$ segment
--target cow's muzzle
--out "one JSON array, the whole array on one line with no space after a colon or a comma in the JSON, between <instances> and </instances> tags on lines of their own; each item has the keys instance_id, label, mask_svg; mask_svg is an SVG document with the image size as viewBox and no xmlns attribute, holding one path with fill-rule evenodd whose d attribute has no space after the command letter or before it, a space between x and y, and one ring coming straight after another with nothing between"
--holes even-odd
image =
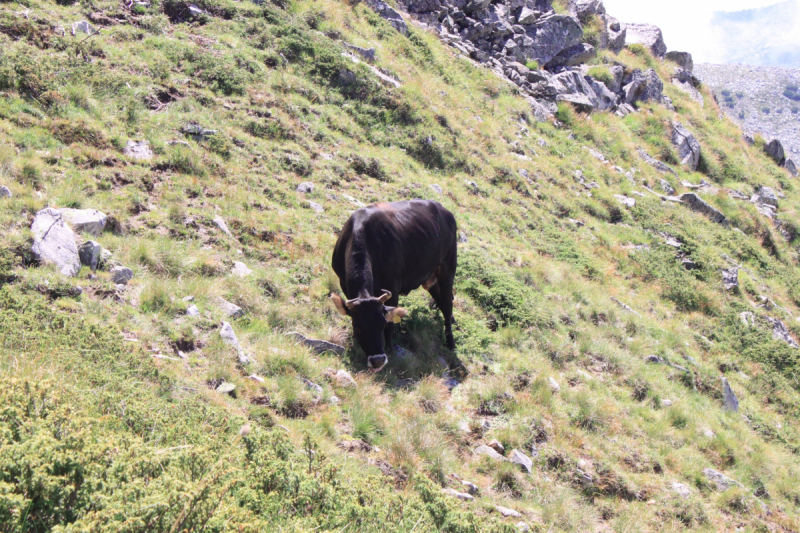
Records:
<instances>
[{"instance_id":1,"label":"cow's muzzle","mask_svg":"<svg viewBox=\"0 0 800 533\"><path fill-rule=\"evenodd\" d=\"M368 367L376 371L380 370L385 366L388 361L387 355L383 354L369 356L367 360Z\"/></svg>"}]
</instances>

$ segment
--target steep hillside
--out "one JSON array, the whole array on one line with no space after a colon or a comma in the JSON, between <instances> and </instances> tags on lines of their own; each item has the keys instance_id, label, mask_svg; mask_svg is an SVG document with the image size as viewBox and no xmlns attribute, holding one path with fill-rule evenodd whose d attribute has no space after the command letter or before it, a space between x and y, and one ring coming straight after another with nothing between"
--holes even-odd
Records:
<instances>
[{"instance_id":1,"label":"steep hillside","mask_svg":"<svg viewBox=\"0 0 800 533\"><path fill-rule=\"evenodd\" d=\"M0 532L507 531L800 531L800 392L798 231L798 182L764 153L763 141L751 146L686 69L652 54L661 50L650 29L623 27L596 8L570 16L566 3L529 2L513 15L515 29L502 16L491 32L457 15L463 7L433 1L414 19L378 1L351 5L333 0L299 0L258 4L230 0L126 2L25 0L0 6ZM456 290L456 351L444 349L442 319L422 290L400 300L408 311L386 369L372 373L328 297L340 288L329 264L337 233L353 210L364 204L421 197L435 199L456 214L461 232ZM577 45L545 53L524 39L553 21L575 28ZM470 19L504 14L509 4L471 3ZM623 49L627 29L646 33L639 43ZM540 56L515 51L510 34Z\"/></svg>"}]
</instances>

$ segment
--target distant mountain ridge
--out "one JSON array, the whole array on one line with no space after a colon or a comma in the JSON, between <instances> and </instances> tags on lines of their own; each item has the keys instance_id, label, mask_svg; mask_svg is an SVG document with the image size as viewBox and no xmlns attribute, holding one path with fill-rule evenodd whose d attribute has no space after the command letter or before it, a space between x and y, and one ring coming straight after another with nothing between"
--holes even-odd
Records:
<instances>
[{"instance_id":1,"label":"distant mountain ridge","mask_svg":"<svg viewBox=\"0 0 800 533\"><path fill-rule=\"evenodd\" d=\"M733 12L718 12L713 15L711 22L712 30L718 33L717 41L723 44L719 55L721 63L741 63L759 66L778 66L786 68L800 68L800 31L797 26L800 21L800 0L790 0L766 7Z\"/></svg>"}]
</instances>

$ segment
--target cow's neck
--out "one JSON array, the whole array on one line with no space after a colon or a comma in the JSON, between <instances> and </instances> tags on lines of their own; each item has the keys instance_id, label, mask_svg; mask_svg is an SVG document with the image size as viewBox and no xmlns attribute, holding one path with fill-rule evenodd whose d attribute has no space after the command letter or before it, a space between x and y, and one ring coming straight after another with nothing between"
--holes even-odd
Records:
<instances>
[{"instance_id":1,"label":"cow's neck","mask_svg":"<svg viewBox=\"0 0 800 533\"><path fill-rule=\"evenodd\" d=\"M373 292L374 282L371 261L368 253L365 247L355 242L349 251L346 261L347 285L348 298L366 298L374 296Z\"/></svg>"}]
</instances>

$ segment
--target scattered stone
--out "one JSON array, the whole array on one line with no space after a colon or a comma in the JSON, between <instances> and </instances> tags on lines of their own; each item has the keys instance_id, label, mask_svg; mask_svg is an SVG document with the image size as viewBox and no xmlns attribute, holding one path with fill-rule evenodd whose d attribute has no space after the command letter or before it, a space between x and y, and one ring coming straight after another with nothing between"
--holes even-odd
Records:
<instances>
[{"instance_id":1,"label":"scattered stone","mask_svg":"<svg viewBox=\"0 0 800 533\"><path fill-rule=\"evenodd\" d=\"M751 146L755 145L755 137L751 134L746 132L742 134L742 138L745 142L747 145Z\"/></svg>"},{"instance_id":2,"label":"scattered stone","mask_svg":"<svg viewBox=\"0 0 800 533\"><path fill-rule=\"evenodd\" d=\"M307 194L312 192L316 189L315 188L314 184L310 182L303 182L298 185L296 189L296 192L303 193Z\"/></svg>"},{"instance_id":3,"label":"scattered stone","mask_svg":"<svg viewBox=\"0 0 800 533\"><path fill-rule=\"evenodd\" d=\"M216 130L207 129L196 123L190 123L183 126L180 130L185 134L190 135L194 140L198 141L202 141L211 136L215 135L219 132Z\"/></svg>"},{"instance_id":4,"label":"scattered stone","mask_svg":"<svg viewBox=\"0 0 800 533\"><path fill-rule=\"evenodd\" d=\"M671 490L679 496L685 499L691 497L691 492L690 488L686 485L682 483L676 482L671 483Z\"/></svg>"},{"instance_id":5,"label":"scattered stone","mask_svg":"<svg viewBox=\"0 0 800 533\"><path fill-rule=\"evenodd\" d=\"M312 201L308 201L308 206L314 211L318 213L320 213L324 212L324 207L321 205Z\"/></svg>"},{"instance_id":6,"label":"scattered stone","mask_svg":"<svg viewBox=\"0 0 800 533\"><path fill-rule=\"evenodd\" d=\"M492 448L500 454L505 456L505 449L501 442L500 442L496 439L494 439L488 443L488 446Z\"/></svg>"},{"instance_id":7,"label":"scattered stone","mask_svg":"<svg viewBox=\"0 0 800 533\"><path fill-rule=\"evenodd\" d=\"M220 336L226 344L233 346L237 351L238 360L241 365L247 365L250 361L248 357L245 353L240 344L231 325L227 322L223 322L220 331Z\"/></svg>"},{"instance_id":8,"label":"scattered stone","mask_svg":"<svg viewBox=\"0 0 800 533\"><path fill-rule=\"evenodd\" d=\"M216 226L227 235L233 237L232 233L230 231L226 222L223 218L219 216L215 216L212 220L215 226Z\"/></svg>"},{"instance_id":9,"label":"scattered stone","mask_svg":"<svg viewBox=\"0 0 800 533\"><path fill-rule=\"evenodd\" d=\"M397 11L390 6L383 0L366 0L365 3L380 16L386 20L399 32L405 36L408 32L407 25L398 11Z\"/></svg>"},{"instance_id":10,"label":"scattered stone","mask_svg":"<svg viewBox=\"0 0 800 533\"><path fill-rule=\"evenodd\" d=\"M667 52L665 58L677 64L683 69L689 72L693 72L693 58L691 53L675 51L671 51Z\"/></svg>"},{"instance_id":11,"label":"scattered stone","mask_svg":"<svg viewBox=\"0 0 800 533\"><path fill-rule=\"evenodd\" d=\"M31 229L34 240L32 247L33 256L38 261L44 263L54 263L59 269L62 274L71 277L76 275L81 268L81 264L75 240L75 235L71 228L66 224L62 215L57 209L46 208L36 213Z\"/></svg>"},{"instance_id":12,"label":"scattered stone","mask_svg":"<svg viewBox=\"0 0 800 533\"><path fill-rule=\"evenodd\" d=\"M714 432L710 429L706 427L705 427L701 429L701 433L705 436L709 438L714 438L715 436Z\"/></svg>"},{"instance_id":13,"label":"scattered stone","mask_svg":"<svg viewBox=\"0 0 800 533\"><path fill-rule=\"evenodd\" d=\"M682 68L676 68L672 77L672 83L681 90L689 95L694 100L701 104L704 108L704 99L702 94L697 88L701 86L699 80L693 76L691 72Z\"/></svg>"},{"instance_id":14,"label":"scattered stone","mask_svg":"<svg viewBox=\"0 0 800 533\"><path fill-rule=\"evenodd\" d=\"M233 395L236 388L235 384L228 382L223 382L215 389L218 393Z\"/></svg>"},{"instance_id":15,"label":"scattered stone","mask_svg":"<svg viewBox=\"0 0 800 533\"><path fill-rule=\"evenodd\" d=\"M546 64L546 68L550 70L554 70L558 68L578 66L591 60L596 56L596 51L595 47L587 43L579 43L563 50Z\"/></svg>"},{"instance_id":16,"label":"scattered stone","mask_svg":"<svg viewBox=\"0 0 800 533\"><path fill-rule=\"evenodd\" d=\"M195 298L193 295L190 295L183 298L182 297L182 301L187 302L193 302Z\"/></svg>"},{"instance_id":17,"label":"scattered stone","mask_svg":"<svg viewBox=\"0 0 800 533\"><path fill-rule=\"evenodd\" d=\"M514 449L516 450L512 450L509 456L509 461L521 467L525 472L530 473L532 472L533 463L531 458L527 456L524 452Z\"/></svg>"},{"instance_id":18,"label":"scattered stone","mask_svg":"<svg viewBox=\"0 0 800 533\"><path fill-rule=\"evenodd\" d=\"M84 20L73 23L71 28L73 37L78 33L84 33L90 36L100 32L86 20Z\"/></svg>"},{"instance_id":19,"label":"scattered stone","mask_svg":"<svg viewBox=\"0 0 800 533\"><path fill-rule=\"evenodd\" d=\"M778 207L778 198L775 192L771 187L763 186L758 189L756 198L755 199L756 203L761 203L769 205L776 208Z\"/></svg>"},{"instance_id":20,"label":"scattered stone","mask_svg":"<svg viewBox=\"0 0 800 533\"><path fill-rule=\"evenodd\" d=\"M636 203L636 200L632 198L627 197L623 195L614 195L614 196L619 202L628 207L631 208L635 207Z\"/></svg>"},{"instance_id":21,"label":"scattered stone","mask_svg":"<svg viewBox=\"0 0 800 533\"><path fill-rule=\"evenodd\" d=\"M408 350L399 345L395 345L394 348L394 354L398 360L403 360L407 358L413 354Z\"/></svg>"},{"instance_id":22,"label":"scattered stone","mask_svg":"<svg viewBox=\"0 0 800 533\"><path fill-rule=\"evenodd\" d=\"M324 391L323 392L323 388L319 385L307 379L304 379L304 381L306 388L314 392L318 395L322 395Z\"/></svg>"},{"instance_id":23,"label":"scattered stone","mask_svg":"<svg viewBox=\"0 0 800 533\"><path fill-rule=\"evenodd\" d=\"M453 389L457 387L461 384L457 379L448 376L448 377L443 378L442 382L448 389L451 393Z\"/></svg>"},{"instance_id":24,"label":"scattered stone","mask_svg":"<svg viewBox=\"0 0 800 533\"><path fill-rule=\"evenodd\" d=\"M147 141L140 141L128 140L123 151L124 155L136 160L151 160L154 156L152 149Z\"/></svg>"},{"instance_id":25,"label":"scattered stone","mask_svg":"<svg viewBox=\"0 0 800 533\"><path fill-rule=\"evenodd\" d=\"M471 494L463 493L451 488L445 488L447 489L442 489L442 493L459 499L463 501L472 501L475 499Z\"/></svg>"},{"instance_id":26,"label":"scattered stone","mask_svg":"<svg viewBox=\"0 0 800 533\"><path fill-rule=\"evenodd\" d=\"M643 72L637 68L628 76L626 85L622 88L625 104L633 105L638 101L650 101L661 102L663 97L663 83L653 68Z\"/></svg>"},{"instance_id":27,"label":"scattered stone","mask_svg":"<svg viewBox=\"0 0 800 533\"><path fill-rule=\"evenodd\" d=\"M474 496L475 495L479 494L480 490L478 486L473 483L470 482L465 480L460 480L461 483L468 493Z\"/></svg>"},{"instance_id":28,"label":"scattered stone","mask_svg":"<svg viewBox=\"0 0 800 533\"><path fill-rule=\"evenodd\" d=\"M726 410L733 412L738 412L739 408L739 402L728 381L726 377L721 377L721 380L724 397L724 406Z\"/></svg>"},{"instance_id":29,"label":"scattered stone","mask_svg":"<svg viewBox=\"0 0 800 533\"><path fill-rule=\"evenodd\" d=\"M207 11L200 8L196 5L195 4L191 4L186 8L192 18L197 17L203 15L208 15L211 14Z\"/></svg>"},{"instance_id":30,"label":"scattered stone","mask_svg":"<svg viewBox=\"0 0 800 533\"><path fill-rule=\"evenodd\" d=\"M559 102L565 102L572 105L578 113L584 113L589 114L595 109L594 105L588 97L582 94L560 94L555 98Z\"/></svg>"},{"instance_id":31,"label":"scattered stone","mask_svg":"<svg viewBox=\"0 0 800 533\"><path fill-rule=\"evenodd\" d=\"M722 272L723 285L725 290L731 290L738 289L739 285L738 278L738 267L734 267L730 269L723 269Z\"/></svg>"},{"instance_id":32,"label":"scattered stone","mask_svg":"<svg viewBox=\"0 0 800 533\"><path fill-rule=\"evenodd\" d=\"M332 352L338 355L343 355L345 351L344 347L336 344L321 340L313 339L307 337L297 332L291 332L286 335L295 337L295 340L306 346L310 347L316 354L323 354L327 352Z\"/></svg>"},{"instance_id":33,"label":"scattered stone","mask_svg":"<svg viewBox=\"0 0 800 533\"><path fill-rule=\"evenodd\" d=\"M550 388L552 392L557 393L561 391L560 386L557 382L553 377L549 377L548 381Z\"/></svg>"},{"instance_id":34,"label":"scattered stone","mask_svg":"<svg viewBox=\"0 0 800 533\"><path fill-rule=\"evenodd\" d=\"M376 56L376 48L364 48L354 45L348 43L344 43L346 47L360 55L361 57L370 62L375 60Z\"/></svg>"},{"instance_id":35,"label":"scattered stone","mask_svg":"<svg viewBox=\"0 0 800 533\"><path fill-rule=\"evenodd\" d=\"M646 357L645 360L647 363L656 364L662 364L665 362L664 359L658 356L653 354Z\"/></svg>"},{"instance_id":36,"label":"scattered stone","mask_svg":"<svg viewBox=\"0 0 800 533\"><path fill-rule=\"evenodd\" d=\"M788 344L791 347L796 349L800 347L790 334L786 326L781 320L769 317L764 317L764 320L773 328L773 339L777 340L781 340Z\"/></svg>"},{"instance_id":37,"label":"scattered stone","mask_svg":"<svg viewBox=\"0 0 800 533\"><path fill-rule=\"evenodd\" d=\"M12 198L13 196L12 192L10 190L7 186L0 186L0 198Z\"/></svg>"},{"instance_id":38,"label":"scattered stone","mask_svg":"<svg viewBox=\"0 0 800 533\"><path fill-rule=\"evenodd\" d=\"M99 264L102 248L99 243L90 240L85 242L77 248L81 264L90 268L93 272L96 271Z\"/></svg>"},{"instance_id":39,"label":"scattered stone","mask_svg":"<svg viewBox=\"0 0 800 533\"><path fill-rule=\"evenodd\" d=\"M238 261L237 260L234 264L232 271L233 274L239 277L245 277L252 273L252 270L243 263Z\"/></svg>"},{"instance_id":40,"label":"scattered stone","mask_svg":"<svg viewBox=\"0 0 800 533\"><path fill-rule=\"evenodd\" d=\"M726 217L719 211L699 197L694 193L685 193L679 197L681 201L690 207L694 211L702 214L708 217L713 222L725 225L729 224Z\"/></svg>"},{"instance_id":41,"label":"scattered stone","mask_svg":"<svg viewBox=\"0 0 800 533\"><path fill-rule=\"evenodd\" d=\"M461 244L466 244L468 241L467 234L462 231L463 232L459 232L458 241Z\"/></svg>"},{"instance_id":42,"label":"scattered stone","mask_svg":"<svg viewBox=\"0 0 800 533\"><path fill-rule=\"evenodd\" d=\"M516 526L520 533L530 533L531 529L529 525L526 523L521 521L516 524Z\"/></svg>"},{"instance_id":43,"label":"scattered stone","mask_svg":"<svg viewBox=\"0 0 800 533\"><path fill-rule=\"evenodd\" d=\"M343 387L356 386L356 382L346 370L340 369L335 373L334 378L339 385Z\"/></svg>"},{"instance_id":44,"label":"scattered stone","mask_svg":"<svg viewBox=\"0 0 800 533\"><path fill-rule=\"evenodd\" d=\"M666 44L664 43L662 31L656 26L648 24L623 24L626 31L626 45L637 44L641 44L648 48L654 56L661 58L665 57L667 50Z\"/></svg>"},{"instance_id":45,"label":"scattered stone","mask_svg":"<svg viewBox=\"0 0 800 533\"><path fill-rule=\"evenodd\" d=\"M779 140L775 139L768 144L764 147L765 153L775 161L779 166L783 166L786 160L784 148Z\"/></svg>"},{"instance_id":46,"label":"scattered stone","mask_svg":"<svg viewBox=\"0 0 800 533\"><path fill-rule=\"evenodd\" d=\"M664 179L660 179L660 184L662 189L667 195L671 196L675 195L676 191L669 182Z\"/></svg>"},{"instance_id":47,"label":"scattered stone","mask_svg":"<svg viewBox=\"0 0 800 533\"><path fill-rule=\"evenodd\" d=\"M794 177L798 177L798 170L796 165L793 160L789 159L787 159L784 166L790 174ZM2 189L4 188L0 188L0 196L2 196Z\"/></svg>"},{"instance_id":48,"label":"scattered stone","mask_svg":"<svg viewBox=\"0 0 800 533\"><path fill-rule=\"evenodd\" d=\"M97 237L103 232L107 222L107 216L101 212L93 209L75 209L63 208L58 210L64 219L76 233L87 233Z\"/></svg>"},{"instance_id":49,"label":"scattered stone","mask_svg":"<svg viewBox=\"0 0 800 533\"><path fill-rule=\"evenodd\" d=\"M225 315L231 318L239 318L244 316L245 312L242 308L222 298L218 298L217 302L220 309Z\"/></svg>"},{"instance_id":50,"label":"scattered stone","mask_svg":"<svg viewBox=\"0 0 800 533\"><path fill-rule=\"evenodd\" d=\"M495 509L503 516L507 518L511 517L516 518L520 518L522 515L518 511L508 508L500 506L495 506Z\"/></svg>"},{"instance_id":51,"label":"scattered stone","mask_svg":"<svg viewBox=\"0 0 800 533\"><path fill-rule=\"evenodd\" d=\"M625 311L634 314L638 316L642 316L639 313L626 304L614 297L609 298Z\"/></svg>"},{"instance_id":52,"label":"scattered stone","mask_svg":"<svg viewBox=\"0 0 800 533\"><path fill-rule=\"evenodd\" d=\"M707 468L703 470L704 475L716 486L717 490L721 492L734 487L744 487L742 484L734 480L711 468Z\"/></svg>"},{"instance_id":53,"label":"scattered stone","mask_svg":"<svg viewBox=\"0 0 800 533\"><path fill-rule=\"evenodd\" d=\"M546 65L564 50L582 43L583 31L578 20L573 16L556 14L540 18L529 27L523 37L519 39L523 46L516 46L516 41L510 41L515 45L509 49L507 41L506 50L519 59L524 59L528 57L535 60L541 65Z\"/></svg>"},{"instance_id":54,"label":"scattered stone","mask_svg":"<svg viewBox=\"0 0 800 533\"><path fill-rule=\"evenodd\" d=\"M701 152L701 147L695 136L678 121L672 123L673 130L672 137L672 141L678 152L682 165L688 166L692 171L696 170L700 160Z\"/></svg>"},{"instance_id":55,"label":"scattered stone","mask_svg":"<svg viewBox=\"0 0 800 533\"><path fill-rule=\"evenodd\" d=\"M440 195L444 194L443 193L442 187L437 184L432 184L430 187L436 194Z\"/></svg>"},{"instance_id":56,"label":"scattered stone","mask_svg":"<svg viewBox=\"0 0 800 533\"><path fill-rule=\"evenodd\" d=\"M186 315L192 317L199 316L200 314L199 310L196 305L190 305L187 309L186 311Z\"/></svg>"},{"instance_id":57,"label":"scattered stone","mask_svg":"<svg viewBox=\"0 0 800 533\"><path fill-rule=\"evenodd\" d=\"M483 455L487 456L492 459L500 461L504 461L508 460L497 452L497 451L490 447L485 445L482 445L477 447L473 452L477 455Z\"/></svg>"},{"instance_id":58,"label":"scattered stone","mask_svg":"<svg viewBox=\"0 0 800 533\"><path fill-rule=\"evenodd\" d=\"M129 281L133 278L133 271L129 268L120 266L116 266L110 270L110 278L113 283L118 284L127 285Z\"/></svg>"},{"instance_id":59,"label":"scattered stone","mask_svg":"<svg viewBox=\"0 0 800 533\"><path fill-rule=\"evenodd\" d=\"M659 171L663 173L668 173L672 174L677 177L678 176L677 172L670 167L664 163L656 159L651 156L645 151L640 148L637 151L640 158L650 165L657 169Z\"/></svg>"}]
</instances>

